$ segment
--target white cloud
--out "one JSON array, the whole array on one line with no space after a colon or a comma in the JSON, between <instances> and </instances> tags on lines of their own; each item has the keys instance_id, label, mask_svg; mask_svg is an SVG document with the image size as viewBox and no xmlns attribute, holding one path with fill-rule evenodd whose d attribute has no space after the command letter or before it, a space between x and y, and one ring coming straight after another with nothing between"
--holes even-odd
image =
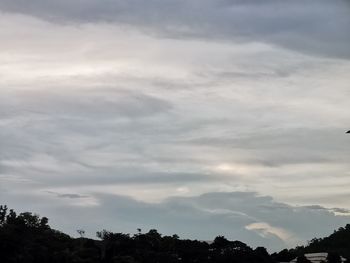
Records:
<instances>
[{"instance_id":1,"label":"white cloud","mask_svg":"<svg viewBox=\"0 0 350 263\"><path fill-rule=\"evenodd\" d=\"M244 227L248 230L254 231L258 233L260 235L265 238L267 238L271 235L275 236L277 237L290 246L297 244L297 242L302 242L301 240L297 240L293 235L286 230L282 228L272 226L267 223L263 222L256 222L258 223L253 223L246 226Z\"/></svg>"}]
</instances>

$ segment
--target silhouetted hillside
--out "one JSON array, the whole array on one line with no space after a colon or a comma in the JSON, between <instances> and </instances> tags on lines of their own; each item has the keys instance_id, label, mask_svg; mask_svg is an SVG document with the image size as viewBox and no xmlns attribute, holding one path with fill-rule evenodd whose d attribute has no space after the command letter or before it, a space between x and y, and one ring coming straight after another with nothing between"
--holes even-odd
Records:
<instances>
[{"instance_id":1,"label":"silhouetted hillside","mask_svg":"<svg viewBox=\"0 0 350 263\"><path fill-rule=\"evenodd\" d=\"M280 261L284 262L289 261L298 256L308 253L329 252L337 254L349 259L350 257L350 223L344 227L339 228L338 230L334 231L334 233L327 237L321 238L315 238L310 241L307 246L300 246L293 249L287 250L287 249L280 251L282 252L272 254L272 256L276 261Z\"/></svg>"},{"instance_id":2,"label":"silhouetted hillside","mask_svg":"<svg viewBox=\"0 0 350 263\"><path fill-rule=\"evenodd\" d=\"M336 252L348 258L350 258L350 224L348 224L344 227L341 227L328 237L322 238L316 238L310 241L310 243L303 250L308 253L311 252L319 251L332 252Z\"/></svg>"}]
</instances>

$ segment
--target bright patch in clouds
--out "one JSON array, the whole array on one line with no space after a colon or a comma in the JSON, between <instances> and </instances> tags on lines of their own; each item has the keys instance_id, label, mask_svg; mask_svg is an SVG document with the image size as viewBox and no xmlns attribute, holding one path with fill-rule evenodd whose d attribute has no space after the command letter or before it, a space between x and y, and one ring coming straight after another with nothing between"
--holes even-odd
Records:
<instances>
[{"instance_id":1,"label":"bright patch in clouds","mask_svg":"<svg viewBox=\"0 0 350 263\"><path fill-rule=\"evenodd\" d=\"M284 229L272 226L267 223L261 222L257 223L254 223L250 224L245 227L247 230L251 230L256 232L260 235L265 238L267 238L271 235L273 235L277 237L288 244L292 245L296 243L294 238L291 233L289 233Z\"/></svg>"}]
</instances>

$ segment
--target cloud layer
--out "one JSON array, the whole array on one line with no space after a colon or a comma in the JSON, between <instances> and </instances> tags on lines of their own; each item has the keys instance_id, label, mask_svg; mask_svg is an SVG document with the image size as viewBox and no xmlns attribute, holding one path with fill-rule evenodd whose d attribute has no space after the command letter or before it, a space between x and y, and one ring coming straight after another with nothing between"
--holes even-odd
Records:
<instances>
[{"instance_id":1,"label":"cloud layer","mask_svg":"<svg viewBox=\"0 0 350 263\"><path fill-rule=\"evenodd\" d=\"M346 33L350 23L348 14L350 6L346 0L339 0L330 2L326 0L319 1L315 0L309 1L283 1L269 0L262 3L257 0L248 1L232 0L213 1L209 0L201 1L197 0L183 1L166 0L161 1L157 0L148 1L136 0L131 1L121 0L110 0L101 2L97 0L81 1L54 1L34 0L29 3L22 0L1 0L0 9L4 12L13 12L36 16L50 21L83 23L109 22L127 24L150 31L154 33L174 37L193 37L211 40L220 39L231 41L242 41L246 42L259 41L280 45L284 47L309 53L345 58L350 58L348 46L350 38Z\"/></svg>"}]
</instances>

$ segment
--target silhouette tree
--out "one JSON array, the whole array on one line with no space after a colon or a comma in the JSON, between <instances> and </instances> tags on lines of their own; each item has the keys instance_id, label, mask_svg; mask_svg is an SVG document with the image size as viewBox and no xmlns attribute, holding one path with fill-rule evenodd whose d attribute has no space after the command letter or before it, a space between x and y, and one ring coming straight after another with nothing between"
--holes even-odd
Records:
<instances>
[{"instance_id":1,"label":"silhouette tree","mask_svg":"<svg viewBox=\"0 0 350 263\"><path fill-rule=\"evenodd\" d=\"M311 240L307 246L302 248L298 250L298 253L310 253L322 251L331 251L336 252L346 258L350 258L350 223L344 227L341 227L329 236L324 238L315 238Z\"/></svg>"},{"instance_id":2,"label":"silhouette tree","mask_svg":"<svg viewBox=\"0 0 350 263\"><path fill-rule=\"evenodd\" d=\"M329 254L328 252L327 261L329 263L340 263L342 262L341 258L339 254L335 252L330 252Z\"/></svg>"},{"instance_id":3,"label":"silhouette tree","mask_svg":"<svg viewBox=\"0 0 350 263\"><path fill-rule=\"evenodd\" d=\"M77 229L79 230L76 230L80 237L83 238L85 235L85 230L81 229Z\"/></svg>"},{"instance_id":4,"label":"silhouette tree","mask_svg":"<svg viewBox=\"0 0 350 263\"><path fill-rule=\"evenodd\" d=\"M7 208L8 209L6 205L5 206L1 205L0 206L0 226L4 224L6 219L7 212Z\"/></svg>"},{"instance_id":5,"label":"silhouette tree","mask_svg":"<svg viewBox=\"0 0 350 263\"><path fill-rule=\"evenodd\" d=\"M312 262L308 260L305 256L306 255L302 255L297 258L297 263L310 263Z\"/></svg>"},{"instance_id":6,"label":"silhouette tree","mask_svg":"<svg viewBox=\"0 0 350 263\"><path fill-rule=\"evenodd\" d=\"M285 249L278 253L274 253L271 257L264 247L253 249L243 242L237 241L231 241L222 236L217 236L211 244L201 241L180 239L178 235L162 236L156 229L152 229L145 233L139 232L132 236L122 233L115 233L105 230L95 233L99 240L95 240L87 238L73 238L49 227L48 218L28 212L18 214L13 210L3 205L0 208L0 262L17 263L34 263L38 262L47 263L67 263L71 262L80 263L113 263L117 262L134 263L179 263L264 263L287 262L299 255L322 251L333 251L338 253L329 253L328 262L333 263L341 263L341 255L349 258L350 244L350 224L340 228L327 238L312 239L306 247L302 246L289 250ZM297 263L310 263L305 256L297 257ZM81 229L76 231L83 237L85 231Z\"/></svg>"},{"instance_id":7,"label":"silhouette tree","mask_svg":"<svg viewBox=\"0 0 350 263\"><path fill-rule=\"evenodd\" d=\"M229 246L230 242L223 236L217 236L214 240L212 244L212 247L215 249L220 249L220 250L225 248Z\"/></svg>"},{"instance_id":8,"label":"silhouette tree","mask_svg":"<svg viewBox=\"0 0 350 263\"><path fill-rule=\"evenodd\" d=\"M266 262L270 262L270 256L266 249L267 248L261 247L257 247L254 251L254 255L258 258L260 263Z\"/></svg>"},{"instance_id":9,"label":"silhouette tree","mask_svg":"<svg viewBox=\"0 0 350 263\"><path fill-rule=\"evenodd\" d=\"M285 249L284 249L278 253L274 253L271 255L276 262L289 262L293 260L297 256L295 252L291 250Z\"/></svg>"}]
</instances>

